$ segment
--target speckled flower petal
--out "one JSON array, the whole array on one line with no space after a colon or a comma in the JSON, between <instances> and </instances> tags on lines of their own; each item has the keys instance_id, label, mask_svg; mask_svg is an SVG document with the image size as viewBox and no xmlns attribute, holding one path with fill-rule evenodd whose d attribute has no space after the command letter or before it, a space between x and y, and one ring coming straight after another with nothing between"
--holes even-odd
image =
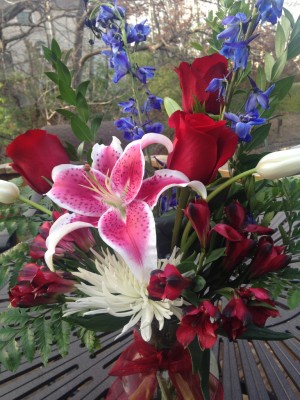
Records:
<instances>
[{"instance_id":1,"label":"speckled flower petal","mask_svg":"<svg viewBox=\"0 0 300 400\"><path fill-rule=\"evenodd\" d=\"M119 139L113 136L111 144L107 146L103 144L99 145L100 144L94 144L91 156L93 162L91 167L101 172L105 175L109 175L112 171L114 166L119 158L123 152L121 145L121 143Z\"/></svg>"},{"instance_id":2,"label":"speckled flower petal","mask_svg":"<svg viewBox=\"0 0 300 400\"><path fill-rule=\"evenodd\" d=\"M122 218L121 213L116 209L110 209L100 218L98 227L100 235L104 241L123 257L125 261L137 279L148 282L151 271L156 268L157 263L156 235L154 217L148 205L141 201L133 201L126 209L126 217Z\"/></svg>"},{"instance_id":3,"label":"speckled flower petal","mask_svg":"<svg viewBox=\"0 0 300 400\"><path fill-rule=\"evenodd\" d=\"M83 166L65 164L57 166L53 169L52 176L54 183L52 188L46 195L59 206L73 212L87 216L94 217L102 215L108 208L106 204L102 202L100 193L92 190L91 175L95 181L97 186L101 187L105 187L105 177L102 173L92 169L89 173L89 177Z\"/></svg>"},{"instance_id":4,"label":"speckled flower petal","mask_svg":"<svg viewBox=\"0 0 300 400\"><path fill-rule=\"evenodd\" d=\"M60 240L66 235L73 231L77 229L89 227L93 227L97 226L98 218L86 217L74 214L64 214L56 220L49 231L49 235L46 241L47 250L45 253L44 258L46 263L51 270L54 271L53 260L53 256L55 253L55 249Z\"/></svg>"},{"instance_id":5,"label":"speckled flower petal","mask_svg":"<svg viewBox=\"0 0 300 400\"><path fill-rule=\"evenodd\" d=\"M186 175L178 171L167 169L162 169L155 172L153 176L144 180L140 190L136 198L137 199L144 201L152 208L156 205L159 197L164 191L170 188L175 186L182 187L190 186L204 198L206 197L206 190L204 185L201 182L193 181L191 183Z\"/></svg>"}]
</instances>

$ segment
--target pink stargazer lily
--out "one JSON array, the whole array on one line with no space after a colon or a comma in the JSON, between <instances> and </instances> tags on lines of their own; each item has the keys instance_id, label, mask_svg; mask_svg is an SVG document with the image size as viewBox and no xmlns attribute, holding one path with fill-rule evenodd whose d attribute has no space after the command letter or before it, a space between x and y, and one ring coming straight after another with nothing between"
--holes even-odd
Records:
<instances>
[{"instance_id":1,"label":"pink stargazer lily","mask_svg":"<svg viewBox=\"0 0 300 400\"><path fill-rule=\"evenodd\" d=\"M156 235L154 218L151 210L156 204L161 193L172 186L190 186L205 198L206 190L204 185L197 181L190 182L186 175L178 171L164 169L156 171L152 177L143 180L145 169L145 161L142 149L151 144L156 143L164 145L170 153L173 149L172 142L165 136L149 133L142 138L129 144L123 152L118 139L114 137L110 146L95 144L91 155L93 161L91 166L81 166L66 164L60 165L54 168L52 174L53 188L46 194L59 206L74 213L66 214L59 218L53 225L46 243L48 248L45 259L49 267L53 268L52 259L56 245L63 236L78 228L93 226L98 226L99 234L105 242L121 255L132 271L139 280L148 280L151 270L157 269Z\"/></svg>"}]
</instances>

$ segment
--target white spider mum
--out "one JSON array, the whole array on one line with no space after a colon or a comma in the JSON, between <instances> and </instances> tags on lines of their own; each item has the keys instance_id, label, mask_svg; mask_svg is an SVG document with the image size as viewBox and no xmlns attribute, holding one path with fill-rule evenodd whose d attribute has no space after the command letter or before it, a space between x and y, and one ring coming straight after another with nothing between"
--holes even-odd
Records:
<instances>
[{"instance_id":1,"label":"white spider mum","mask_svg":"<svg viewBox=\"0 0 300 400\"><path fill-rule=\"evenodd\" d=\"M181 319L181 311L182 299L154 301L148 297L147 287L148 282L138 280L133 274L130 269L121 257L117 257L108 250L101 255L96 253L96 266L98 273L89 272L81 268L79 268L77 273L72 273L88 284L83 282L75 286L88 297L73 298L67 302L67 310L64 315L67 316L79 312L83 312L83 315L103 314L108 313L116 317L126 317L131 316L130 321L123 327L122 334L130 329L140 321L140 329L142 337L145 341L149 341L152 333L151 324L154 318L158 321L160 330L162 330L164 325L164 319L170 319L173 314ZM173 263L172 255L167 262ZM174 261L178 261L178 257L174 257Z\"/></svg>"}]
</instances>

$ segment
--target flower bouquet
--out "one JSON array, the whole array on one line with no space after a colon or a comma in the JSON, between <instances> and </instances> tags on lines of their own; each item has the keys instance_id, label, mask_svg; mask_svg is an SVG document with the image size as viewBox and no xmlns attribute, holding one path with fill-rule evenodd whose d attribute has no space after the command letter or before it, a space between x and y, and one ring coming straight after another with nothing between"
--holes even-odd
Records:
<instances>
[{"instance_id":1,"label":"flower bouquet","mask_svg":"<svg viewBox=\"0 0 300 400\"><path fill-rule=\"evenodd\" d=\"M291 334L274 332L264 326L267 319L280 315L274 300L282 290L287 290L289 306L296 307L299 296L299 271L291 266L299 255L297 219L299 181L295 178L284 178L300 172L300 148L265 154L256 152L268 136L271 116L292 85L293 77L281 77L286 61L300 54L299 37L300 23L286 10L282 11L282 1L235 2L224 0L215 18L210 15L207 21L212 30L210 41L211 54L196 59L191 63L183 62L175 68L182 92L181 106L169 97L164 100L151 92L149 80L154 78L155 68L139 64L137 53L140 43L146 41L150 30L146 20L134 25L127 22L125 9L115 2L102 4L86 0L86 25L93 34L92 42L102 39L107 47L102 53L112 67L114 84L125 78L131 79L132 97L119 103L124 115L114 122L128 143L123 150L119 139L113 136L109 145L94 142L102 117L92 113L86 97L89 82L85 81L73 88L72 76L58 43L54 39L50 48L44 48L45 57L53 67L46 75L56 84L60 100L68 106L57 110L69 121L75 136L82 142L78 149L64 147L56 136L40 129L31 130L18 136L7 148L7 156L13 160L12 166L25 180L0 181L0 196L5 226L12 229L9 223L13 215L24 230L33 231L39 225L39 233L2 254L1 285L8 284L10 307L0 315L0 359L5 369L16 370L22 356L31 361L37 348L45 365L50 355L50 344L56 344L61 355L67 355L68 337L74 330L91 351L97 345L96 332L116 332L116 337L133 330L133 341L116 362L109 374L116 377L106 399L207 399L223 399L222 384L210 368L213 347L219 334L234 339L285 340ZM275 55L267 54L264 65L253 71L251 59L251 47L268 22L276 26ZM285 213L289 228L279 227L281 243L275 243L270 222L279 213ZM174 132L173 141L165 135L163 124L152 120L159 110L168 113L168 125ZM153 144L162 146L168 155L153 155L150 148ZM37 210L29 220L24 213L29 209ZM219 172L226 163L226 175Z\"/></svg>"}]
</instances>

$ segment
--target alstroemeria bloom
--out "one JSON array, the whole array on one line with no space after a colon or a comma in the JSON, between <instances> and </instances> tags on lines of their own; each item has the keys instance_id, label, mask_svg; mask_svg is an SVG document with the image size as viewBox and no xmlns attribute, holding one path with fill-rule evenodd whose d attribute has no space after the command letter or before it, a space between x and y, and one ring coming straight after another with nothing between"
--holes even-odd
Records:
<instances>
[{"instance_id":1,"label":"alstroemeria bloom","mask_svg":"<svg viewBox=\"0 0 300 400\"><path fill-rule=\"evenodd\" d=\"M205 300L196 308L191 306L187 314L183 317L181 322L176 332L176 336L178 341L185 347L186 347L192 342L196 335L197 335L200 347L203 349L209 349L216 343L217 337L216 331L220 324L216 321L219 317L219 313L218 308L213 305L210 301Z\"/></svg>"},{"instance_id":2,"label":"alstroemeria bloom","mask_svg":"<svg viewBox=\"0 0 300 400\"><path fill-rule=\"evenodd\" d=\"M300 173L300 147L292 149L284 150L270 153L263 157L258 163L256 169L259 174L265 179L277 179L288 176L294 175Z\"/></svg>"},{"instance_id":3,"label":"alstroemeria bloom","mask_svg":"<svg viewBox=\"0 0 300 400\"><path fill-rule=\"evenodd\" d=\"M252 320L251 314L241 298L232 298L228 303L224 309L222 315L222 323L223 327L227 334L230 340L235 340L244 333L247 329Z\"/></svg>"},{"instance_id":4,"label":"alstroemeria bloom","mask_svg":"<svg viewBox=\"0 0 300 400\"><path fill-rule=\"evenodd\" d=\"M78 297L67 303L67 309L65 316L71 315L78 312L82 312L86 315L110 314L116 317L131 317L129 321L123 328L121 334L133 327L140 322L140 329L142 337L146 341L150 340L152 333L151 324L154 318L158 321L159 330L163 329L165 319L170 319L173 314L179 318L181 315L182 298L174 301L167 299L157 301L150 298L147 290L148 280L138 280L132 272L130 267L123 259L112 254L108 250L100 254L96 254L96 265L97 273L90 272L84 269L80 268L78 273L73 273L82 281L87 282L76 285L79 290L87 296L85 297ZM159 266L153 257L153 270ZM170 262L177 263L178 259L172 256Z\"/></svg>"},{"instance_id":5,"label":"alstroemeria bloom","mask_svg":"<svg viewBox=\"0 0 300 400\"><path fill-rule=\"evenodd\" d=\"M143 180L145 168L145 160L141 149L153 143L159 143L166 146L169 152L173 149L172 142L164 136L155 134L145 134L143 138L129 144L123 152L118 139L114 137L110 146L96 144L93 148L92 154L93 166L61 165L54 168L52 176L54 184L48 195L53 201L63 208L76 214L64 215L57 220L52 227L47 242L48 250L45 255L45 259L48 265L52 268L52 256L55 251L55 246L63 236L76 229L91 226L98 226L99 234L103 240L123 257L138 279L149 279L150 271L156 268L155 263L157 256L155 222L151 209L155 206L161 193L172 186L191 186L205 197L206 193L204 185L199 182L192 182L181 172L165 169L158 170L152 177Z\"/></svg>"}]
</instances>

